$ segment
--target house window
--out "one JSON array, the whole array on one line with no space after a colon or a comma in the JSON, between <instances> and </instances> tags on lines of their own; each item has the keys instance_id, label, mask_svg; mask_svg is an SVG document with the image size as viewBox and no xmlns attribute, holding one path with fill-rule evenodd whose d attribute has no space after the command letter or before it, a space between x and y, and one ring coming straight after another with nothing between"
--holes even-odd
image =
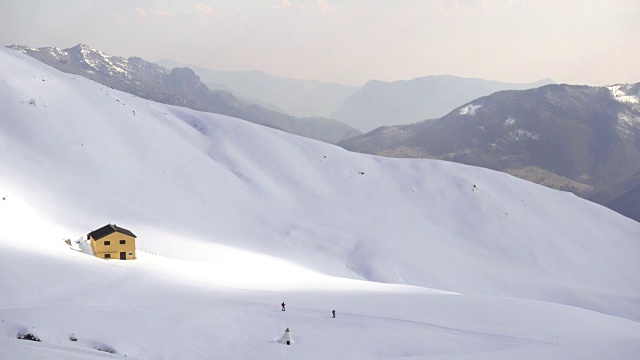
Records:
<instances>
[{"instance_id":1,"label":"house window","mask_svg":"<svg viewBox=\"0 0 640 360\"><path fill-rule=\"evenodd\" d=\"M119 244L125 244L126 242L126 240L119 240Z\"/></svg>"},{"instance_id":2,"label":"house window","mask_svg":"<svg viewBox=\"0 0 640 360\"><path fill-rule=\"evenodd\" d=\"M106 259L110 258L110 254L105 254L104 257Z\"/></svg>"},{"instance_id":3,"label":"house window","mask_svg":"<svg viewBox=\"0 0 640 360\"><path fill-rule=\"evenodd\" d=\"M110 245L110 241L105 241L104 244L105 246L109 246Z\"/></svg>"},{"instance_id":4,"label":"house window","mask_svg":"<svg viewBox=\"0 0 640 360\"><path fill-rule=\"evenodd\" d=\"M129 256L133 256L133 253L131 252L129 252Z\"/></svg>"}]
</instances>

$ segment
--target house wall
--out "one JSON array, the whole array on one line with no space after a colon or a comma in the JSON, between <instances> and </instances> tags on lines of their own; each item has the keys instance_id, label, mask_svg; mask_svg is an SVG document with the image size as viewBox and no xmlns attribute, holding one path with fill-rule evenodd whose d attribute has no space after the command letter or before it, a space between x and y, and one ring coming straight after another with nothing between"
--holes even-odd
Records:
<instances>
[{"instance_id":1,"label":"house wall","mask_svg":"<svg viewBox=\"0 0 640 360\"><path fill-rule=\"evenodd\" d=\"M90 238L91 244L97 257L105 259L105 254L110 254L110 259L120 259L120 252L126 252L126 260L131 260L136 259L135 246L135 238L129 235L118 232L114 232L96 241L92 238ZM126 244L120 244L120 240L124 240ZM109 241L111 245L105 245L105 241Z\"/></svg>"}]
</instances>

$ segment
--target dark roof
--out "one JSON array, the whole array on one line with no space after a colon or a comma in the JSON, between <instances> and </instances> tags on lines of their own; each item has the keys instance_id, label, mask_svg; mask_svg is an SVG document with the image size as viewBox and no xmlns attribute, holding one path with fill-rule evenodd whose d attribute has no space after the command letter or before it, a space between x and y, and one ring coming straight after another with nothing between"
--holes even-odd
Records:
<instances>
[{"instance_id":1,"label":"dark roof","mask_svg":"<svg viewBox=\"0 0 640 360\"><path fill-rule=\"evenodd\" d=\"M98 240L108 235L117 231L118 232L132 236L135 238L136 236L129 230L119 227L114 224L108 224L108 225L93 231L88 234L91 237L95 240Z\"/></svg>"}]
</instances>

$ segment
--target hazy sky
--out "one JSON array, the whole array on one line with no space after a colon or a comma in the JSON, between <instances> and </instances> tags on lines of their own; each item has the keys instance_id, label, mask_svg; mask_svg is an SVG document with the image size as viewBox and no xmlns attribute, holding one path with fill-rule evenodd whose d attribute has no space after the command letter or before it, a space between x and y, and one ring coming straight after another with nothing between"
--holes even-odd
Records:
<instances>
[{"instance_id":1,"label":"hazy sky","mask_svg":"<svg viewBox=\"0 0 640 360\"><path fill-rule=\"evenodd\" d=\"M529 82L549 77L558 82L595 85L640 82L640 0L269 0L165 1L139 0L0 0L0 45L20 44L35 47L51 46L67 48L82 42L112 55L139 56L151 61L165 58L221 70L242 70L259 69L274 75L359 85L370 79L393 81L428 75L445 74L515 82Z\"/></svg>"}]
</instances>

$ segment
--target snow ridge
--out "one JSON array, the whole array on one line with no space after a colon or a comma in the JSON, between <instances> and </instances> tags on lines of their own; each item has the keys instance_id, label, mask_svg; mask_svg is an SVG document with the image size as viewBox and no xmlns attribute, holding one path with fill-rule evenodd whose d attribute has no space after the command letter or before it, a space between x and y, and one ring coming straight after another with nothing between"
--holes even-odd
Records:
<instances>
[{"instance_id":1,"label":"snow ridge","mask_svg":"<svg viewBox=\"0 0 640 360\"><path fill-rule=\"evenodd\" d=\"M130 62L130 59L109 55L99 50L90 47L84 44L79 44L71 48L63 49L55 47L32 48L25 46L13 45L9 47L24 53L31 52L35 58L48 59L45 54L49 54L53 58L61 62L71 62L87 70L103 74L109 77L124 79L127 81L144 75L136 62ZM170 71L158 66L154 71L160 71L166 75ZM38 53L43 54L38 57Z\"/></svg>"}]
</instances>

